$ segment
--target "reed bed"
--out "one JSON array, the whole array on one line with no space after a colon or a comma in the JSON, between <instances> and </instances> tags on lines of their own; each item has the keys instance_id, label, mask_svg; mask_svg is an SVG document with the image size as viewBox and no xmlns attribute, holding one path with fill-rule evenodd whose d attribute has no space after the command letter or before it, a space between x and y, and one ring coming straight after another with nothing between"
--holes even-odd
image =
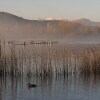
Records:
<instances>
[{"instance_id":1,"label":"reed bed","mask_svg":"<svg viewBox=\"0 0 100 100\"><path fill-rule=\"evenodd\" d=\"M85 75L89 75L92 74L97 75L95 74L100 74L100 48L96 48L95 46L93 47L91 49L91 47L84 51L83 53L84 53L82 57L80 57L80 64L81 68L80 66L80 72Z\"/></svg>"},{"instance_id":2,"label":"reed bed","mask_svg":"<svg viewBox=\"0 0 100 100\"><path fill-rule=\"evenodd\" d=\"M96 75L100 74L100 47L98 46L92 45L94 46L88 46L85 48L79 50L77 47L66 47L65 45L60 47L55 45L39 45L23 46L19 46L13 45L16 43L12 42L12 43L8 45L5 41L2 42L0 39L0 75L7 76L5 75L17 76L15 75L19 76L26 75L31 77L33 75L41 77L48 77L55 76L57 77L61 75L65 77L71 75L92 75L90 74Z\"/></svg>"}]
</instances>

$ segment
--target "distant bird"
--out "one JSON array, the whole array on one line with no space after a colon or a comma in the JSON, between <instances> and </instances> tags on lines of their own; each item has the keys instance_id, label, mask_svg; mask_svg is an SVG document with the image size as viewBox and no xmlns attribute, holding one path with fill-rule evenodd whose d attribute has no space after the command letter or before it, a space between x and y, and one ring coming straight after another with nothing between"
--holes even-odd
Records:
<instances>
[{"instance_id":1,"label":"distant bird","mask_svg":"<svg viewBox=\"0 0 100 100\"><path fill-rule=\"evenodd\" d=\"M38 85L29 83L27 84L29 88L31 88L38 87L36 86Z\"/></svg>"}]
</instances>

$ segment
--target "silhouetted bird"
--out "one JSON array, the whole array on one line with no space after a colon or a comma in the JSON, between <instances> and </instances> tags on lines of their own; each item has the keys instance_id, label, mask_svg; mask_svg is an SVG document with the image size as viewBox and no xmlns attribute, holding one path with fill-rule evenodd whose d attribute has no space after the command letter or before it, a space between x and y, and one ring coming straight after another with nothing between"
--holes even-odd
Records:
<instances>
[{"instance_id":1,"label":"silhouetted bird","mask_svg":"<svg viewBox=\"0 0 100 100\"><path fill-rule=\"evenodd\" d=\"M29 88L33 88L38 86L35 84L31 84L29 83L27 84Z\"/></svg>"}]
</instances>

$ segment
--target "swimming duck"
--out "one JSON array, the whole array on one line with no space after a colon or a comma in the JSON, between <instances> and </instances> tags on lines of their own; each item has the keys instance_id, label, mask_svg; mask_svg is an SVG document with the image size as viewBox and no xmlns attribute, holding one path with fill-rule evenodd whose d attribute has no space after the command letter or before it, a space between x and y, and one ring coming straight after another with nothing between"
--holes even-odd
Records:
<instances>
[{"instance_id":1,"label":"swimming duck","mask_svg":"<svg viewBox=\"0 0 100 100\"><path fill-rule=\"evenodd\" d=\"M29 88L33 88L38 86L35 84L31 84L29 83L27 84Z\"/></svg>"}]
</instances>

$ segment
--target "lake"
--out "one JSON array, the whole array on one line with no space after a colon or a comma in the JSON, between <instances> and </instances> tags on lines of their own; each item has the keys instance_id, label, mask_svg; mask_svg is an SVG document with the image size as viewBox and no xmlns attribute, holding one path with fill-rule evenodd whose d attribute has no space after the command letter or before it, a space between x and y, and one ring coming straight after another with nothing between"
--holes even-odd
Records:
<instances>
[{"instance_id":1,"label":"lake","mask_svg":"<svg viewBox=\"0 0 100 100\"><path fill-rule=\"evenodd\" d=\"M36 77L30 77L25 76L21 77L12 77L0 78L0 100L99 100L100 98L100 77L96 77L92 76L88 77L78 76L73 76L65 77L65 78L60 76L58 77L46 77L42 78ZM35 88L28 88L27 83L29 82L37 84L37 87Z\"/></svg>"},{"instance_id":2,"label":"lake","mask_svg":"<svg viewBox=\"0 0 100 100\"><path fill-rule=\"evenodd\" d=\"M20 45L15 46L15 45L11 46L6 50L8 51L2 59L6 58L6 62L0 63L5 65L5 66L1 68L0 73L0 100L95 100L93 99L98 100L100 99L100 94L99 96L100 91L100 87L99 66L99 55L100 45L86 45L82 44L78 45L68 45L64 44L62 45L55 44L51 45L40 45L18 46ZM37 85L37 87L33 88L29 88L27 84L29 83L29 82ZM2 55L5 52L3 51Z\"/></svg>"}]
</instances>

